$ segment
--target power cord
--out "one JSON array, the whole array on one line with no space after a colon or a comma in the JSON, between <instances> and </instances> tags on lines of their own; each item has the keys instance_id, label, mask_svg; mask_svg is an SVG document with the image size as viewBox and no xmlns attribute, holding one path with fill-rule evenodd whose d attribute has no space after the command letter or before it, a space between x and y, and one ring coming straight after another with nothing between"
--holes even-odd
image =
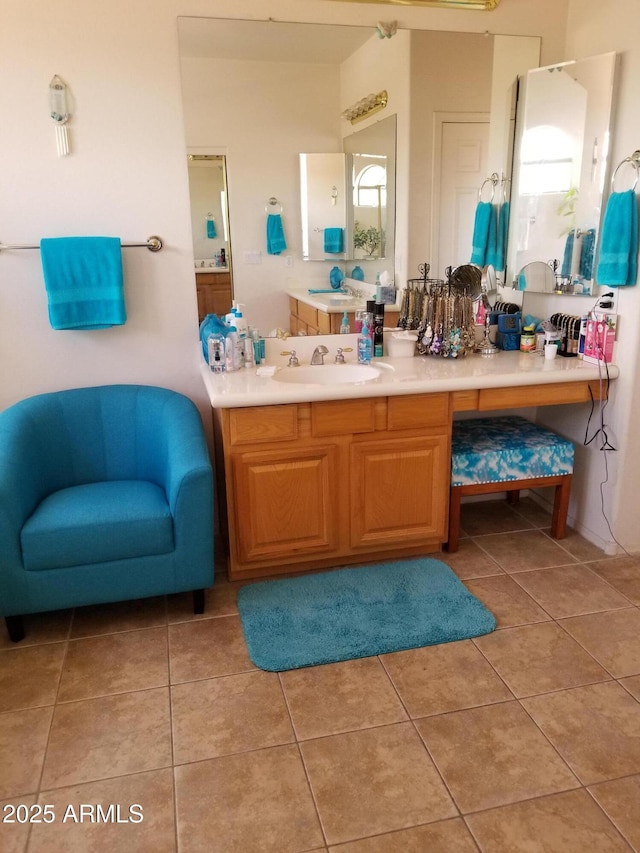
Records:
<instances>
[{"instance_id":1,"label":"power cord","mask_svg":"<svg viewBox=\"0 0 640 853\"><path fill-rule=\"evenodd\" d=\"M605 453L603 457L605 473L604 479L599 484L601 511L612 540L628 557L633 557L617 539L614 534L605 507L605 500L604 487L609 483L608 451L618 451L609 440L604 419L604 413L609 401L610 378L606 358L598 340L596 342L598 357L599 394L600 401L599 412L599 427L592 436L588 438L589 427L595 410L595 400L590 387L589 388L591 399L591 409L585 430L584 446L589 446L600 434L601 438L599 449ZM604 364L606 378L603 385L602 365Z\"/></svg>"}]
</instances>

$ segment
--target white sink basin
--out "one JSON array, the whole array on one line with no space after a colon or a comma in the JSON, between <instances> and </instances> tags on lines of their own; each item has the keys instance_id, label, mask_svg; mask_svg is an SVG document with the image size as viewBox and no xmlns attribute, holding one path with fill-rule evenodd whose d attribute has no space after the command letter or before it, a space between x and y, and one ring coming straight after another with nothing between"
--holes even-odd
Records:
<instances>
[{"instance_id":1,"label":"white sink basin","mask_svg":"<svg viewBox=\"0 0 640 853\"><path fill-rule=\"evenodd\" d=\"M377 379L380 374L380 370L373 366L362 364L331 364L327 365L288 367L282 368L272 377L277 381L289 383L321 385L348 384L367 382Z\"/></svg>"}]
</instances>

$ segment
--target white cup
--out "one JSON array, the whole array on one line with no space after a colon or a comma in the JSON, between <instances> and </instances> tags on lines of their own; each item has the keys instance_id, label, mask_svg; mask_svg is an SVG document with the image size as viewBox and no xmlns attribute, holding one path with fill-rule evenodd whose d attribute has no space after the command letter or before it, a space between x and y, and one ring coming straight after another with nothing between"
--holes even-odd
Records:
<instances>
[{"instance_id":1,"label":"white cup","mask_svg":"<svg viewBox=\"0 0 640 853\"><path fill-rule=\"evenodd\" d=\"M544 345L544 351L545 359L551 360L555 358L557 354L558 350L557 345L552 343L549 343Z\"/></svg>"}]
</instances>

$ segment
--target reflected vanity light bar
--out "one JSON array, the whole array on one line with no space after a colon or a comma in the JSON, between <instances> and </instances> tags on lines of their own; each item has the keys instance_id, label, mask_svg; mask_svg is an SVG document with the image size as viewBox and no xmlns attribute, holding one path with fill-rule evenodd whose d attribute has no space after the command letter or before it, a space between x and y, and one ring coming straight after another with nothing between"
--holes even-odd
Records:
<instances>
[{"instance_id":1,"label":"reflected vanity light bar","mask_svg":"<svg viewBox=\"0 0 640 853\"><path fill-rule=\"evenodd\" d=\"M371 93L342 112L342 117L354 124L380 111L386 107L388 103L388 94L386 89L376 94Z\"/></svg>"},{"instance_id":2,"label":"reflected vanity light bar","mask_svg":"<svg viewBox=\"0 0 640 853\"><path fill-rule=\"evenodd\" d=\"M381 3L395 5L442 8L462 8L462 9L491 11L499 5L500 0L348 0L353 2Z\"/></svg>"}]
</instances>

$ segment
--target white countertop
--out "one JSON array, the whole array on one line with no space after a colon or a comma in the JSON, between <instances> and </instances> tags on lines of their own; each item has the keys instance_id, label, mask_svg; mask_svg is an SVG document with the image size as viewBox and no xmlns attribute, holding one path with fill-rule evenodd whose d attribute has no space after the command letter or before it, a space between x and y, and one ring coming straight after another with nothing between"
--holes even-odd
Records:
<instances>
[{"instance_id":1,"label":"white countertop","mask_svg":"<svg viewBox=\"0 0 640 853\"><path fill-rule=\"evenodd\" d=\"M310 294L309 289L299 288L290 288L286 290L287 295L325 313L338 313L342 314L345 310L351 312L366 308L366 300L375 298L375 286L349 279L349 285L354 286L359 285L355 289L362 292L362 297L348 297L339 290L329 293ZM389 311L398 311L400 306L396 303L391 304L385 304L385 309Z\"/></svg>"},{"instance_id":2,"label":"white countertop","mask_svg":"<svg viewBox=\"0 0 640 853\"><path fill-rule=\"evenodd\" d=\"M366 308L366 298L348 297L339 290L329 293L309 294L308 289L290 288L286 290L287 295L300 301L316 309L326 313L338 313L342 314L345 310L349 312Z\"/></svg>"},{"instance_id":3,"label":"white countertop","mask_svg":"<svg viewBox=\"0 0 640 853\"><path fill-rule=\"evenodd\" d=\"M224 273L229 272L229 266L210 266L200 267L200 266L195 268L195 274L204 273Z\"/></svg>"},{"instance_id":4,"label":"white countertop","mask_svg":"<svg viewBox=\"0 0 640 853\"><path fill-rule=\"evenodd\" d=\"M559 357L547 361L540 355L514 351L488 356L470 354L460 359L448 359L431 356L408 358L374 358L370 364L380 368L380 376L374 380L355 384L319 385L280 382L270 376L257 376L256 367L222 374L213 374L202 357L201 373L213 408L227 408L398 395L547 384L563 382L594 381L607 378L604 367L576 358ZM332 344L326 363L332 363L336 346L350 346L355 336L331 336ZM294 348L301 339L291 337L285 341L277 341L275 346L283 351ZM288 358L279 353L266 363L283 366ZM615 379L619 374L618 368L612 364L608 366L609 379ZM326 336L306 339L312 342L326 341ZM347 357L348 363L355 364L355 351Z\"/></svg>"}]
</instances>

